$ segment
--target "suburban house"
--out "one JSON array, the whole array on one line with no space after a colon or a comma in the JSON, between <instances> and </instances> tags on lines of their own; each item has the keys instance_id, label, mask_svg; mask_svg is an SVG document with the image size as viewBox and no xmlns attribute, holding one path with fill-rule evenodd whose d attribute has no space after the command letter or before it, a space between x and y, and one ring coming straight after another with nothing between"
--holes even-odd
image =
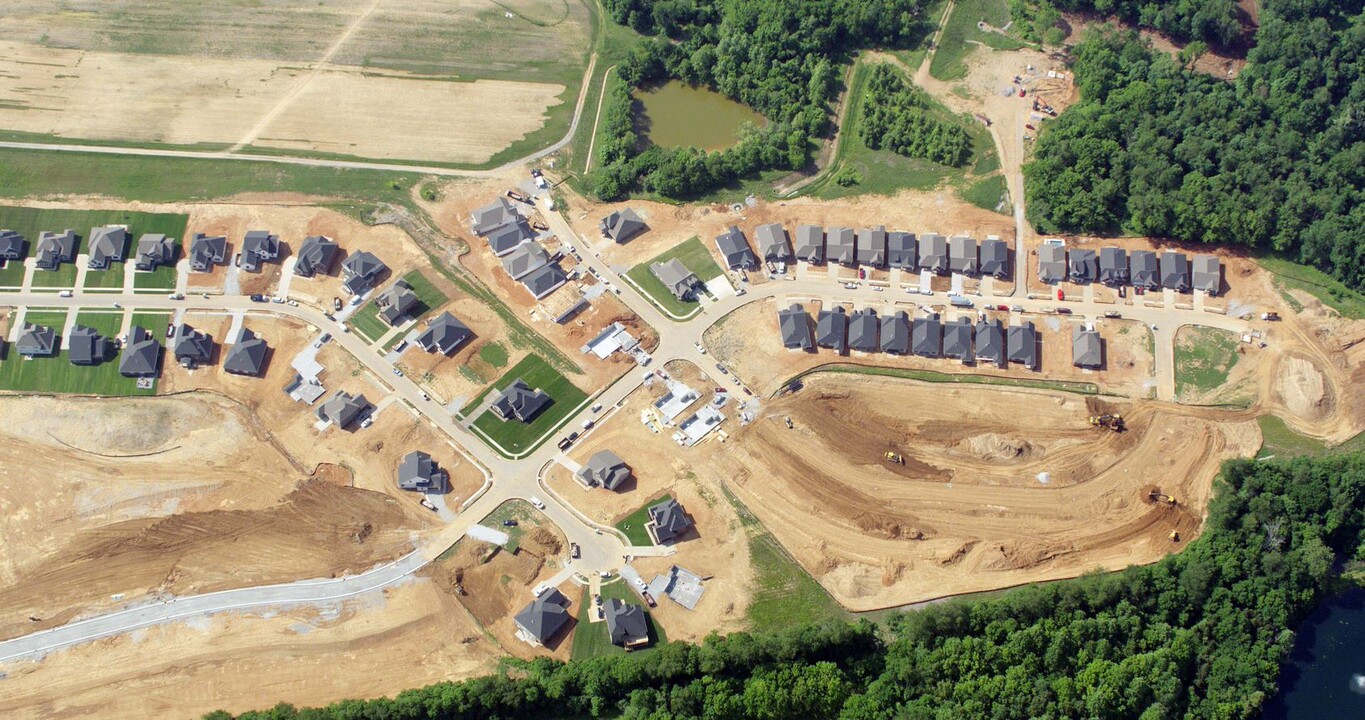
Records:
<instances>
[{"instance_id":1,"label":"suburban house","mask_svg":"<svg viewBox=\"0 0 1365 720\"><path fill-rule=\"evenodd\" d=\"M339 246L330 238L323 236L308 236L304 241L296 255L294 274L301 277L311 278L318 274L329 274L339 252Z\"/></svg>"},{"instance_id":2,"label":"suburban house","mask_svg":"<svg viewBox=\"0 0 1365 720\"><path fill-rule=\"evenodd\" d=\"M534 233L522 220L518 219L491 231L486 235L486 239L495 256L501 257L511 252L523 243L531 241L534 237Z\"/></svg>"},{"instance_id":3,"label":"suburban house","mask_svg":"<svg viewBox=\"0 0 1365 720\"><path fill-rule=\"evenodd\" d=\"M214 350L214 344L210 335L182 323L177 331L174 349L174 355L177 361L184 367L192 369L199 365L211 362Z\"/></svg>"},{"instance_id":4,"label":"suburban house","mask_svg":"<svg viewBox=\"0 0 1365 720\"><path fill-rule=\"evenodd\" d=\"M800 304L793 304L786 309L778 311L779 329L784 347L788 349L808 351L814 347L814 343L808 314Z\"/></svg>"},{"instance_id":5,"label":"suburban house","mask_svg":"<svg viewBox=\"0 0 1365 720\"><path fill-rule=\"evenodd\" d=\"M397 471L397 481L399 489L434 494L446 493L448 485L448 474L439 468L430 455L421 451L413 451L405 455L400 461Z\"/></svg>"},{"instance_id":6,"label":"suburban house","mask_svg":"<svg viewBox=\"0 0 1365 720\"><path fill-rule=\"evenodd\" d=\"M820 226L810 225L799 225L796 232L795 255L797 259L813 263L822 263L824 259L824 232Z\"/></svg>"},{"instance_id":7,"label":"suburban house","mask_svg":"<svg viewBox=\"0 0 1365 720\"><path fill-rule=\"evenodd\" d=\"M919 266L921 270L927 270L936 274L944 274L948 272L950 267L948 255L947 241L945 237L934 233L922 233L918 239Z\"/></svg>"},{"instance_id":8,"label":"suburban house","mask_svg":"<svg viewBox=\"0 0 1365 720\"><path fill-rule=\"evenodd\" d=\"M92 229L88 242L88 268L94 270L107 270L112 263L123 263L129 240L129 234L126 228L121 226L100 226Z\"/></svg>"},{"instance_id":9,"label":"suburban house","mask_svg":"<svg viewBox=\"0 0 1365 720\"><path fill-rule=\"evenodd\" d=\"M224 371L232 374L259 377L264 369L269 349L267 343L249 330L242 328L239 332L235 341L229 346L224 355L222 365Z\"/></svg>"},{"instance_id":10,"label":"suburban house","mask_svg":"<svg viewBox=\"0 0 1365 720\"><path fill-rule=\"evenodd\" d=\"M859 229L856 234L856 254L860 264L871 267L884 267L887 263L888 233L883 225L875 227Z\"/></svg>"},{"instance_id":11,"label":"suburban house","mask_svg":"<svg viewBox=\"0 0 1365 720\"><path fill-rule=\"evenodd\" d=\"M818 316L815 337L815 341L818 346L835 349L836 353L842 354L847 348L846 342L848 318L842 305L833 307L835 308L822 310Z\"/></svg>"},{"instance_id":12,"label":"suburban house","mask_svg":"<svg viewBox=\"0 0 1365 720\"><path fill-rule=\"evenodd\" d=\"M641 217L632 209L627 208L614 212L602 219L599 225L599 229L604 237L618 243L625 243L635 236L646 231L648 227Z\"/></svg>"},{"instance_id":13,"label":"suburban house","mask_svg":"<svg viewBox=\"0 0 1365 720\"><path fill-rule=\"evenodd\" d=\"M58 351L57 335L52 327L25 323L14 348L22 356L28 358L52 356Z\"/></svg>"},{"instance_id":14,"label":"suburban house","mask_svg":"<svg viewBox=\"0 0 1365 720\"><path fill-rule=\"evenodd\" d=\"M907 270L914 270L917 265L917 242L914 234L900 231L888 232L887 239L887 265L892 268L897 268Z\"/></svg>"},{"instance_id":15,"label":"suburban house","mask_svg":"<svg viewBox=\"0 0 1365 720\"><path fill-rule=\"evenodd\" d=\"M541 594L514 616L518 639L534 646L543 646L562 630L569 620L567 608L569 601L557 588L551 588Z\"/></svg>"},{"instance_id":16,"label":"suburban house","mask_svg":"<svg viewBox=\"0 0 1365 720\"><path fill-rule=\"evenodd\" d=\"M963 316L945 324L943 330L943 356L958 359L964 364L971 364L975 362L975 357L972 347L973 324L970 318Z\"/></svg>"},{"instance_id":17,"label":"suburban house","mask_svg":"<svg viewBox=\"0 0 1365 720\"><path fill-rule=\"evenodd\" d=\"M757 226L754 231L760 252L766 262L785 263L793 261L793 257L788 240L787 233L781 224L774 223Z\"/></svg>"},{"instance_id":18,"label":"suburban house","mask_svg":"<svg viewBox=\"0 0 1365 720\"><path fill-rule=\"evenodd\" d=\"M680 301L688 300L692 294L696 285L700 284L699 278L675 257L663 263L655 263L650 266L651 273Z\"/></svg>"},{"instance_id":19,"label":"suburban house","mask_svg":"<svg viewBox=\"0 0 1365 720\"><path fill-rule=\"evenodd\" d=\"M1173 252L1163 252L1160 257L1160 267L1161 287L1183 293L1190 291L1190 280L1189 261L1183 253Z\"/></svg>"},{"instance_id":20,"label":"suburban house","mask_svg":"<svg viewBox=\"0 0 1365 720\"><path fill-rule=\"evenodd\" d=\"M35 263L38 269L55 270L62 262L74 262L76 256L77 240L74 230L68 229L60 234L46 231L40 233L35 252Z\"/></svg>"},{"instance_id":21,"label":"suburban house","mask_svg":"<svg viewBox=\"0 0 1365 720\"><path fill-rule=\"evenodd\" d=\"M275 261L280 257L281 245L279 237L266 231L258 230L247 231L244 236L241 254L241 268L250 272L257 272L260 268L261 263Z\"/></svg>"},{"instance_id":22,"label":"suburban house","mask_svg":"<svg viewBox=\"0 0 1365 720\"><path fill-rule=\"evenodd\" d=\"M998 279L1008 279L1010 275L1009 250L1007 244L999 238L994 236L989 236L980 244L980 254L979 273L984 276L992 276Z\"/></svg>"},{"instance_id":23,"label":"suburban house","mask_svg":"<svg viewBox=\"0 0 1365 720\"><path fill-rule=\"evenodd\" d=\"M5 261L22 260L25 255L25 240L23 236L12 230L5 229L0 231L0 261Z\"/></svg>"},{"instance_id":24,"label":"suburban house","mask_svg":"<svg viewBox=\"0 0 1365 720\"><path fill-rule=\"evenodd\" d=\"M352 395L339 389L333 396L319 406L315 415L321 420L343 429L352 423L371 406L363 394Z\"/></svg>"},{"instance_id":25,"label":"suburban house","mask_svg":"<svg viewBox=\"0 0 1365 720\"><path fill-rule=\"evenodd\" d=\"M1002 367L1006 367L1008 363L1005 350L1005 335L1003 326L999 320L983 319L977 323L975 330L975 354L977 359L990 362Z\"/></svg>"},{"instance_id":26,"label":"suburban house","mask_svg":"<svg viewBox=\"0 0 1365 720\"><path fill-rule=\"evenodd\" d=\"M908 314L904 311L898 311L890 315L882 316L880 323L880 349L884 352L894 354L904 355L909 353L910 345L911 324Z\"/></svg>"},{"instance_id":27,"label":"suburban house","mask_svg":"<svg viewBox=\"0 0 1365 720\"><path fill-rule=\"evenodd\" d=\"M425 330L417 337L416 341L426 352L438 353L448 355L472 337L473 333L469 328L447 311L429 321Z\"/></svg>"},{"instance_id":28,"label":"suburban house","mask_svg":"<svg viewBox=\"0 0 1365 720\"><path fill-rule=\"evenodd\" d=\"M1193 287L1197 290L1204 292L1209 296L1216 296L1221 288L1221 269L1219 261L1215 256L1207 255L1196 255L1193 259Z\"/></svg>"},{"instance_id":29,"label":"suburban house","mask_svg":"<svg viewBox=\"0 0 1365 720\"><path fill-rule=\"evenodd\" d=\"M541 244L532 241L520 244L502 258L502 266L506 273L514 280L519 280L530 272L540 269L549 263L549 254Z\"/></svg>"},{"instance_id":30,"label":"suburban house","mask_svg":"<svg viewBox=\"0 0 1365 720\"><path fill-rule=\"evenodd\" d=\"M108 359L110 346L108 340L92 328L76 324L72 329L68 337L68 359L72 364L84 366L97 365Z\"/></svg>"},{"instance_id":31,"label":"suburban house","mask_svg":"<svg viewBox=\"0 0 1365 720\"><path fill-rule=\"evenodd\" d=\"M540 300L562 286L567 282L567 276L557 263L550 263L530 272L523 276L520 281L536 300Z\"/></svg>"},{"instance_id":32,"label":"suburban house","mask_svg":"<svg viewBox=\"0 0 1365 720\"><path fill-rule=\"evenodd\" d=\"M540 389L533 390L520 378L518 378L501 391L495 391L490 408L495 415L505 421L517 420L528 424L537 414L551 402L551 398Z\"/></svg>"},{"instance_id":33,"label":"suburban house","mask_svg":"<svg viewBox=\"0 0 1365 720\"><path fill-rule=\"evenodd\" d=\"M1129 283L1130 279L1127 252L1121 248L1113 247L1106 247L1099 250L1098 265L1098 280L1107 286L1112 287Z\"/></svg>"},{"instance_id":34,"label":"suburban house","mask_svg":"<svg viewBox=\"0 0 1365 720\"><path fill-rule=\"evenodd\" d=\"M716 245L729 270L753 270L759 264L744 235L737 226L732 225L723 233L715 238Z\"/></svg>"},{"instance_id":35,"label":"suburban house","mask_svg":"<svg viewBox=\"0 0 1365 720\"><path fill-rule=\"evenodd\" d=\"M1131 275L1131 282L1136 287L1140 287L1150 290L1155 290L1161 287L1159 264L1155 252L1144 250L1136 250L1131 253L1130 259Z\"/></svg>"},{"instance_id":36,"label":"suburban house","mask_svg":"<svg viewBox=\"0 0 1365 720\"><path fill-rule=\"evenodd\" d=\"M1073 345L1073 364L1077 367L1095 370L1100 369L1102 365L1102 342L1099 331L1076 325L1073 329L1072 335Z\"/></svg>"},{"instance_id":37,"label":"suburban house","mask_svg":"<svg viewBox=\"0 0 1365 720\"><path fill-rule=\"evenodd\" d=\"M832 227L826 231L826 255L829 261L849 266L856 265L856 244L855 233L851 228L843 227Z\"/></svg>"},{"instance_id":38,"label":"suburban house","mask_svg":"<svg viewBox=\"0 0 1365 720\"><path fill-rule=\"evenodd\" d=\"M130 331L119 362L118 370L120 374L129 377L153 377L158 374L162 347L152 333L140 326L133 326Z\"/></svg>"},{"instance_id":39,"label":"suburban house","mask_svg":"<svg viewBox=\"0 0 1365 720\"><path fill-rule=\"evenodd\" d=\"M879 322L876 313L871 309L862 309L855 312L850 316L848 334L848 345L850 349L865 352L877 352L880 348L878 337Z\"/></svg>"},{"instance_id":40,"label":"suburban house","mask_svg":"<svg viewBox=\"0 0 1365 720\"><path fill-rule=\"evenodd\" d=\"M1067 277L1066 247L1062 245L1053 243L1044 243L1038 248L1039 272L1039 281L1046 283L1055 283L1064 281Z\"/></svg>"},{"instance_id":41,"label":"suburban house","mask_svg":"<svg viewBox=\"0 0 1365 720\"><path fill-rule=\"evenodd\" d=\"M632 477L632 472L622 459L610 450L603 450L592 455L576 474L579 480L588 487L599 486L607 490L614 491Z\"/></svg>"},{"instance_id":42,"label":"suburban house","mask_svg":"<svg viewBox=\"0 0 1365 720\"><path fill-rule=\"evenodd\" d=\"M951 272L972 276L978 275L979 265L977 245L973 238L965 236L954 236L949 239L949 260Z\"/></svg>"},{"instance_id":43,"label":"suburban house","mask_svg":"<svg viewBox=\"0 0 1365 720\"><path fill-rule=\"evenodd\" d=\"M375 302L379 310L378 315L391 327L397 327L407 320L409 315L419 304L419 299L411 287L405 280L400 278L382 292L376 296Z\"/></svg>"},{"instance_id":44,"label":"suburban house","mask_svg":"<svg viewBox=\"0 0 1365 720\"><path fill-rule=\"evenodd\" d=\"M911 351L916 355L931 358L938 358L942 356L942 328L938 314L931 314L926 317L916 318L912 321L911 340Z\"/></svg>"},{"instance_id":45,"label":"suburban house","mask_svg":"<svg viewBox=\"0 0 1365 720\"><path fill-rule=\"evenodd\" d=\"M504 197L500 197L494 203L474 210L472 214L471 231L478 236L485 236L494 230L504 225L519 221L520 217L510 202Z\"/></svg>"},{"instance_id":46,"label":"suburban house","mask_svg":"<svg viewBox=\"0 0 1365 720\"><path fill-rule=\"evenodd\" d=\"M610 638L612 644L629 649L645 646L649 643L647 619L643 608L640 604L631 603L615 598L608 598L604 604L604 616Z\"/></svg>"},{"instance_id":47,"label":"suburban house","mask_svg":"<svg viewBox=\"0 0 1365 720\"><path fill-rule=\"evenodd\" d=\"M349 255L343 262L342 267L343 287L353 295L362 295L369 291L379 279L388 269L386 265L374 255L367 251L359 251Z\"/></svg>"},{"instance_id":48,"label":"suburban house","mask_svg":"<svg viewBox=\"0 0 1365 720\"><path fill-rule=\"evenodd\" d=\"M1094 282L1098 277L1098 265L1095 251L1090 249L1072 249L1068 255L1068 274L1071 282L1083 284Z\"/></svg>"},{"instance_id":49,"label":"suburban house","mask_svg":"<svg viewBox=\"0 0 1365 720\"><path fill-rule=\"evenodd\" d=\"M224 264L227 253L227 239L223 236L208 236L202 233L194 233L189 246L188 257L190 269L197 272L211 272L215 265Z\"/></svg>"},{"instance_id":50,"label":"suburban house","mask_svg":"<svg viewBox=\"0 0 1365 720\"><path fill-rule=\"evenodd\" d=\"M657 544L663 544L674 540L691 528L693 524L691 519L685 513L681 505L674 499L670 498L647 508L649 520L646 524L646 530L653 541Z\"/></svg>"},{"instance_id":51,"label":"suburban house","mask_svg":"<svg viewBox=\"0 0 1365 720\"><path fill-rule=\"evenodd\" d=\"M1032 322L1025 322L1020 325L1015 325L1008 328L1006 340L1006 349L1008 362L1021 364L1030 369L1037 369L1037 337L1036 330Z\"/></svg>"},{"instance_id":52,"label":"suburban house","mask_svg":"<svg viewBox=\"0 0 1365 720\"><path fill-rule=\"evenodd\" d=\"M178 253L178 246L174 238L170 238L162 234L143 234L137 242L134 264L135 270L142 271L151 271L163 266L171 267L175 265Z\"/></svg>"}]
</instances>

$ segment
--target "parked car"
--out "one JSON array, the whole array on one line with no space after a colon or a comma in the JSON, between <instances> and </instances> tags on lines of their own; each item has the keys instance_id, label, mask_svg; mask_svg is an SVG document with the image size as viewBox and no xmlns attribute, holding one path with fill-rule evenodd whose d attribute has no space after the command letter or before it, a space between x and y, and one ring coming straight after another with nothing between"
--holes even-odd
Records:
<instances>
[{"instance_id":1,"label":"parked car","mask_svg":"<svg viewBox=\"0 0 1365 720\"><path fill-rule=\"evenodd\" d=\"M544 510L546 506L545 505L542 500L535 496L529 497L529 502L534 506L539 509Z\"/></svg>"},{"instance_id":2,"label":"parked car","mask_svg":"<svg viewBox=\"0 0 1365 720\"><path fill-rule=\"evenodd\" d=\"M518 521L514 519L507 519L502 522L502 526L509 527L514 527L518 525Z\"/></svg>"},{"instance_id":3,"label":"parked car","mask_svg":"<svg viewBox=\"0 0 1365 720\"><path fill-rule=\"evenodd\" d=\"M1072 314L1072 309L1065 307L1059 307L1054 311L1059 314Z\"/></svg>"},{"instance_id":4,"label":"parked car","mask_svg":"<svg viewBox=\"0 0 1365 720\"><path fill-rule=\"evenodd\" d=\"M398 367L394 367L393 369L393 373L394 375L399 377L403 377L403 372Z\"/></svg>"},{"instance_id":5,"label":"parked car","mask_svg":"<svg viewBox=\"0 0 1365 720\"><path fill-rule=\"evenodd\" d=\"M1012 312L1021 313L1025 312L1023 306L1020 305L1016 305L1011 308Z\"/></svg>"},{"instance_id":6,"label":"parked car","mask_svg":"<svg viewBox=\"0 0 1365 720\"><path fill-rule=\"evenodd\" d=\"M716 363L715 368L723 374L728 374L728 370L720 363Z\"/></svg>"},{"instance_id":7,"label":"parked car","mask_svg":"<svg viewBox=\"0 0 1365 720\"><path fill-rule=\"evenodd\" d=\"M332 339L332 334L324 332L319 336L318 343L320 344L324 344L328 342Z\"/></svg>"},{"instance_id":8,"label":"parked car","mask_svg":"<svg viewBox=\"0 0 1365 720\"><path fill-rule=\"evenodd\" d=\"M169 338L174 337L176 332L176 327L173 322L168 324L166 333L166 337Z\"/></svg>"},{"instance_id":9,"label":"parked car","mask_svg":"<svg viewBox=\"0 0 1365 720\"><path fill-rule=\"evenodd\" d=\"M249 299L254 302L267 302L264 296L260 294L252 294Z\"/></svg>"},{"instance_id":10,"label":"parked car","mask_svg":"<svg viewBox=\"0 0 1365 720\"><path fill-rule=\"evenodd\" d=\"M581 555L581 550L579 544L575 542L570 543L570 554L573 559L579 559Z\"/></svg>"}]
</instances>

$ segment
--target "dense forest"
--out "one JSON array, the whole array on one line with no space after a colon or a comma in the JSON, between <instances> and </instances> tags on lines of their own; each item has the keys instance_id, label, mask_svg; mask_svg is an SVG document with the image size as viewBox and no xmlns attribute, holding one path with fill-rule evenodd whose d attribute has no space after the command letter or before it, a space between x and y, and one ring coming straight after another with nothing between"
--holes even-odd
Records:
<instances>
[{"instance_id":1,"label":"dense forest","mask_svg":"<svg viewBox=\"0 0 1365 720\"><path fill-rule=\"evenodd\" d=\"M1030 40L1059 44L1066 35L1060 28L1063 12L1087 13L1106 17L1113 16L1126 23L1159 31L1177 41L1185 42L1196 40L1219 46L1230 46L1241 37L1243 30L1238 18L1236 0L1008 0L1012 19L1029 29L1024 33Z\"/></svg>"},{"instance_id":2,"label":"dense forest","mask_svg":"<svg viewBox=\"0 0 1365 720\"><path fill-rule=\"evenodd\" d=\"M1094 33L1076 48L1074 70L1083 97L1040 135L1033 161L1025 169L1030 221L1042 232L1126 233L1172 238L1183 241L1239 244L1278 252L1325 270L1355 289L1365 287L1365 72L1365 19L1361 0L1264 0L1255 45L1241 74L1232 83L1189 71L1163 53L1152 53L1134 34L1115 31Z\"/></svg>"},{"instance_id":3,"label":"dense forest","mask_svg":"<svg viewBox=\"0 0 1365 720\"><path fill-rule=\"evenodd\" d=\"M695 645L671 642L648 656L618 656L564 664L545 659L517 665L505 675L434 685L386 699L342 702L322 709L298 710L286 705L240 717L254 719L456 719L602 717L638 720L835 718L858 720L990 718L1000 720L1035 718L1251 718L1275 691L1279 670L1294 642L1293 628L1324 598L1338 560L1365 560L1365 453L1280 462L1232 461L1225 464L1203 535L1179 553L1150 566L1017 589L991 599L958 601L896 616L883 624L830 622L772 635L734 634Z\"/></svg>"},{"instance_id":4,"label":"dense forest","mask_svg":"<svg viewBox=\"0 0 1365 720\"><path fill-rule=\"evenodd\" d=\"M863 118L859 129L865 144L872 149L886 149L905 156L925 159L948 166L962 166L971 156L971 138L963 127L931 117L925 93L907 83L902 74L890 65L880 64L871 69L863 97Z\"/></svg>"},{"instance_id":5,"label":"dense forest","mask_svg":"<svg viewBox=\"0 0 1365 720\"><path fill-rule=\"evenodd\" d=\"M922 13L922 0L603 0L613 20L653 37L633 49L616 71L627 87L610 95L603 112L608 125L600 165L588 176L588 185L601 199L613 199L635 190L682 198L694 196L765 170L795 170L808 164L812 140L828 132L831 102L838 90L839 69L854 51L865 47L910 45L926 35L931 28ZM634 129L630 90L663 82L670 78L709 88L758 110L768 121L763 127L750 129L734 148L708 154L690 147L667 151L656 146L643 147Z\"/></svg>"}]
</instances>

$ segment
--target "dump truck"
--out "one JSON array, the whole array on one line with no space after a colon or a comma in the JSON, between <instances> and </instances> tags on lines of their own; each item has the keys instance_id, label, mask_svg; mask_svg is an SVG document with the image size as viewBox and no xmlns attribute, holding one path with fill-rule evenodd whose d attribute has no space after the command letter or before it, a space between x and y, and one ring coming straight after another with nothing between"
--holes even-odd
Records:
<instances>
[{"instance_id":1,"label":"dump truck","mask_svg":"<svg viewBox=\"0 0 1365 720\"><path fill-rule=\"evenodd\" d=\"M1159 502L1174 506L1178 504L1176 498L1170 495L1162 493L1158 490L1154 490L1149 493L1149 499L1154 502Z\"/></svg>"},{"instance_id":2,"label":"dump truck","mask_svg":"<svg viewBox=\"0 0 1365 720\"><path fill-rule=\"evenodd\" d=\"M1122 432L1125 428L1122 416L1107 413L1096 416L1090 416L1089 421L1092 426L1107 428L1115 432Z\"/></svg>"},{"instance_id":3,"label":"dump truck","mask_svg":"<svg viewBox=\"0 0 1365 720\"><path fill-rule=\"evenodd\" d=\"M884 455L885 459L893 464L902 465L904 464L904 460L902 456L892 451L887 451Z\"/></svg>"}]
</instances>

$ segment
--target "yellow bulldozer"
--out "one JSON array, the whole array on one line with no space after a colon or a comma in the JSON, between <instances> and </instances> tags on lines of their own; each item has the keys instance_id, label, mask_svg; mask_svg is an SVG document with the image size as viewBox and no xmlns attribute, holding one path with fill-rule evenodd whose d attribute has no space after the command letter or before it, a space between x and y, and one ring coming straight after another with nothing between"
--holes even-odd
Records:
<instances>
[{"instance_id":1,"label":"yellow bulldozer","mask_svg":"<svg viewBox=\"0 0 1365 720\"><path fill-rule=\"evenodd\" d=\"M1125 428L1124 421L1121 415L1107 414L1108 413L1090 417L1089 421L1092 426L1106 428L1115 432L1123 432Z\"/></svg>"},{"instance_id":2,"label":"yellow bulldozer","mask_svg":"<svg viewBox=\"0 0 1365 720\"><path fill-rule=\"evenodd\" d=\"M1179 531L1175 530L1172 530L1169 535L1170 540L1176 543L1180 542L1181 537Z\"/></svg>"},{"instance_id":3,"label":"yellow bulldozer","mask_svg":"<svg viewBox=\"0 0 1365 720\"><path fill-rule=\"evenodd\" d=\"M1149 499L1154 502L1159 502L1174 506L1178 504L1176 499L1174 496L1162 493L1158 490L1154 490L1149 493Z\"/></svg>"},{"instance_id":4,"label":"yellow bulldozer","mask_svg":"<svg viewBox=\"0 0 1365 720\"><path fill-rule=\"evenodd\" d=\"M901 455L892 451L888 451L884 453L884 458L891 463L899 465L904 465L904 460Z\"/></svg>"}]
</instances>

